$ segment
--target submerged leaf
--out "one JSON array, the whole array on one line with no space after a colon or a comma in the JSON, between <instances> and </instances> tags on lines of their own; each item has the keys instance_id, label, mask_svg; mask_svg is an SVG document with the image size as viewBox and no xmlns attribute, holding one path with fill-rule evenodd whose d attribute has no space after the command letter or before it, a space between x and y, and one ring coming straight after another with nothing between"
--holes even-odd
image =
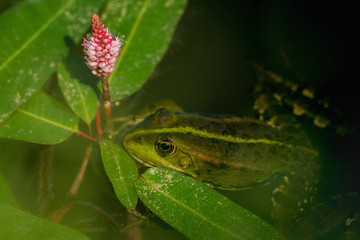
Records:
<instances>
[{"instance_id":1,"label":"submerged leaf","mask_svg":"<svg viewBox=\"0 0 360 240\"><path fill-rule=\"evenodd\" d=\"M81 240L81 239L88 240L89 238L81 233L74 230L47 220L31 215L30 214L6 204L0 203L0 227L0 239L14 239L12 240L20 239L18 240L27 239L55 239L62 240L60 239L68 240L72 239Z\"/></svg>"},{"instance_id":2,"label":"submerged leaf","mask_svg":"<svg viewBox=\"0 0 360 240\"><path fill-rule=\"evenodd\" d=\"M126 207L133 210L136 206L138 198L133 185L134 181L138 178L138 173L136 165L133 159L119 146L109 141L102 140L104 141L100 141L101 153L103 163L107 174L112 184L117 197L122 204Z\"/></svg>"},{"instance_id":3,"label":"submerged leaf","mask_svg":"<svg viewBox=\"0 0 360 240\"><path fill-rule=\"evenodd\" d=\"M272 227L259 217L241 207L209 187L193 179L175 171L169 169L159 168L151 168L145 172L145 174L135 182L135 188L140 198L151 210L165 221L171 225L191 239L283 239L281 235Z\"/></svg>"},{"instance_id":4,"label":"submerged leaf","mask_svg":"<svg viewBox=\"0 0 360 240\"><path fill-rule=\"evenodd\" d=\"M115 67L115 71L109 77L111 96L113 100L120 99L135 92L147 79L165 52L169 44L176 25L182 13L185 6L186 0L171 1L165 0L155 0L125 1L110 0L102 15L102 19L105 25L110 27L114 31L120 31L125 37L126 42L123 46L118 60Z\"/></svg>"},{"instance_id":5,"label":"submerged leaf","mask_svg":"<svg viewBox=\"0 0 360 240\"><path fill-rule=\"evenodd\" d=\"M78 131L78 118L65 107L43 92L41 92L18 110L6 121L0 125L0 137L15 139L44 144L53 144L61 142L70 135Z\"/></svg>"},{"instance_id":6,"label":"submerged leaf","mask_svg":"<svg viewBox=\"0 0 360 240\"><path fill-rule=\"evenodd\" d=\"M103 1L99 0L62 0L56 1L38 0L36 1L22 1L12 8L0 16L0 27L1 31L0 46L0 123L4 121L20 106L25 103L38 91L45 81L55 70L58 62L66 51L65 36L68 36L78 42L89 25L89 19L92 13L98 9Z\"/></svg>"}]
</instances>

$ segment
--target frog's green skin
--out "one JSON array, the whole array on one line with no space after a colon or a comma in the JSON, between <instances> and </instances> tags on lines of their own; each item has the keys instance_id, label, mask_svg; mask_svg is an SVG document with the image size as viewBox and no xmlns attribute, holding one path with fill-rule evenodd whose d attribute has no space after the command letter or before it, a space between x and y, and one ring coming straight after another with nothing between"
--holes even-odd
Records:
<instances>
[{"instance_id":1,"label":"frog's green skin","mask_svg":"<svg viewBox=\"0 0 360 240\"><path fill-rule=\"evenodd\" d=\"M250 188L256 185L268 183L272 185L273 192L271 200L272 204L272 217L274 221L285 234L293 228L294 221L288 221L296 218L312 200L316 189L319 168L318 153L311 146L306 136L300 131L296 129L280 129L270 126L262 121L249 118L227 117L214 117L188 113L174 113L166 109L162 109L151 115L142 122L134 127L125 134L123 141L124 146L131 156L147 165L165 167L180 171L212 186L227 189L235 189Z\"/></svg>"}]
</instances>

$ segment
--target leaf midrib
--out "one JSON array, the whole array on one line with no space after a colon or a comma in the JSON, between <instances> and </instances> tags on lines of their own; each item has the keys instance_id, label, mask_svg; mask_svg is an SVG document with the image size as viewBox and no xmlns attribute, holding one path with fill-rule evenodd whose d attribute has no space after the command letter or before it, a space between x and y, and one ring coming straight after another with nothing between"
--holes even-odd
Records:
<instances>
[{"instance_id":1,"label":"leaf midrib","mask_svg":"<svg viewBox=\"0 0 360 240\"><path fill-rule=\"evenodd\" d=\"M24 110L22 109L17 109L17 111L21 113L31 117L47 123L54 126L65 129L66 130L76 133L78 132L78 129L73 129L71 128L56 122L43 117L32 113Z\"/></svg>"},{"instance_id":2,"label":"leaf midrib","mask_svg":"<svg viewBox=\"0 0 360 240\"><path fill-rule=\"evenodd\" d=\"M146 179L145 183L146 182L153 188L154 188L164 196L182 207L187 210L193 213L202 219L203 219L208 222L215 227L223 231L224 232L226 232L231 235L238 239L243 239L236 235L232 232L220 226L214 222L207 218L203 215L195 211L191 208L174 198L170 195L161 190L153 184L152 183L152 182L147 179Z\"/></svg>"},{"instance_id":3,"label":"leaf midrib","mask_svg":"<svg viewBox=\"0 0 360 240\"><path fill-rule=\"evenodd\" d=\"M45 24L40 28L26 41L11 55L0 65L0 72L2 71L5 66L9 63L16 57L34 41L41 33L45 31L46 28L68 8L75 0L70 0L70 1L57 11L49 20L50 21L45 22Z\"/></svg>"},{"instance_id":4,"label":"leaf midrib","mask_svg":"<svg viewBox=\"0 0 360 240\"><path fill-rule=\"evenodd\" d=\"M118 60L117 61L115 67L115 72L118 68L118 67L122 61L122 60L126 53L128 48L131 43L134 36L143 17L148 7L150 1L148 0L146 0L143 4L137 17L132 27L129 35L127 39L126 43L122 49ZM110 75L108 79L110 85L112 79L114 75L114 73Z\"/></svg>"},{"instance_id":5,"label":"leaf midrib","mask_svg":"<svg viewBox=\"0 0 360 240\"><path fill-rule=\"evenodd\" d=\"M116 154L114 148L113 150L113 146L105 142L102 142L110 149L111 153L112 154L115 161L114 160L116 167L116 169L120 176L124 177L123 173L122 172L121 168L118 162L119 160ZM122 181L125 186L126 187L122 189L126 191L125 195L128 196L127 199L128 203L132 203L131 202L129 192L129 191L124 181ZM127 204L129 205L131 204ZM115 186L114 187L115 189Z\"/></svg>"}]
</instances>

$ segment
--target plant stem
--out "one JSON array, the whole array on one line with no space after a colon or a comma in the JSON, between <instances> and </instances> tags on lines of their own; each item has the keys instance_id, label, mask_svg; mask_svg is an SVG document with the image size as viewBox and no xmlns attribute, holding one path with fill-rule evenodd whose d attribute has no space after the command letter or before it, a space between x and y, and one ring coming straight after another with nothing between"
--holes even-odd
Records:
<instances>
[{"instance_id":1,"label":"plant stem","mask_svg":"<svg viewBox=\"0 0 360 240\"><path fill-rule=\"evenodd\" d=\"M102 136L101 122L100 117L100 105L98 104L96 116L96 127L98 136Z\"/></svg>"},{"instance_id":2,"label":"plant stem","mask_svg":"<svg viewBox=\"0 0 360 240\"><path fill-rule=\"evenodd\" d=\"M111 100L109 87L108 80L108 76L103 76L99 78L101 78L102 88L102 96L103 104L105 115L105 119L108 133L111 139L111 134L113 131L113 123L111 109Z\"/></svg>"},{"instance_id":3,"label":"plant stem","mask_svg":"<svg viewBox=\"0 0 360 240\"><path fill-rule=\"evenodd\" d=\"M73 183L73 184L68 193L66 199L69 200L74 196L76 195L84 177L85 172L91 155L93 143L89 143L86 148L84 156L82 162L81 166Z\"/></svg>"},{"instance_id":4,"label":"plant stem","mask_svg":"<svg viewBox=\"0 0 360 240\"><path fill-rule=\"evenodd\" d=\"M106 220L110 223L111 223L114 228L122 233L122 228L110 214L98 207L91 203L86 201L80 201L82 200L74 202L74 205L83 206L88 208L98 213Z\"/></svg>"},{"instance_id":5,"label":"plant stem","mask_svg":"<svg viewBox=\"0 0 360 240\"><path fill-rule=\"evenodd\" d=\"M62 207L58 209L53 212L52 213L48 218L48 219L57 223L59 223L67 212L73 207L73 204L69 204L67 205L63 205Z\"/></svg>"},{"instance_id":6,"label":"plant stem","mask_svg":"<svg viewBox=\"0 0 360 240\"><path fill-rule=\"evenodd\" d=\"M66 201L70 201L77 193L80 186L84 177L85 172L91 155L93 143L89 143L86 148L82 163L73 183L66 197ZM73 206L71 203L67 205L64 205L58 209L53 212L52 213L48 219L58 223L59 223L65 215Z\"/></svg>"}]
</instances>

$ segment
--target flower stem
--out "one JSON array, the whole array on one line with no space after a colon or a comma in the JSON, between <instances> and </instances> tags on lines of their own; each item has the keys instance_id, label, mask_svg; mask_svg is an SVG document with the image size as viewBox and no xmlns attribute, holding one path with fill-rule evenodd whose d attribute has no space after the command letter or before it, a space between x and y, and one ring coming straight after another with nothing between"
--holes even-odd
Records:
<instances>
[{"instance_id":1,"label":"flower stem","mask_svg":"<svg viewBox=\"0 0 360 240\"><path fill-rule=\"evenodd\" d=\"M111 138L111 134L113 131L113 122L111 110L111 100L109 86L108 80L108 76L101 76L102 90L102 97L104 110L105 114L105 119L108 133Z\"/></svg>"}]
</instances>

